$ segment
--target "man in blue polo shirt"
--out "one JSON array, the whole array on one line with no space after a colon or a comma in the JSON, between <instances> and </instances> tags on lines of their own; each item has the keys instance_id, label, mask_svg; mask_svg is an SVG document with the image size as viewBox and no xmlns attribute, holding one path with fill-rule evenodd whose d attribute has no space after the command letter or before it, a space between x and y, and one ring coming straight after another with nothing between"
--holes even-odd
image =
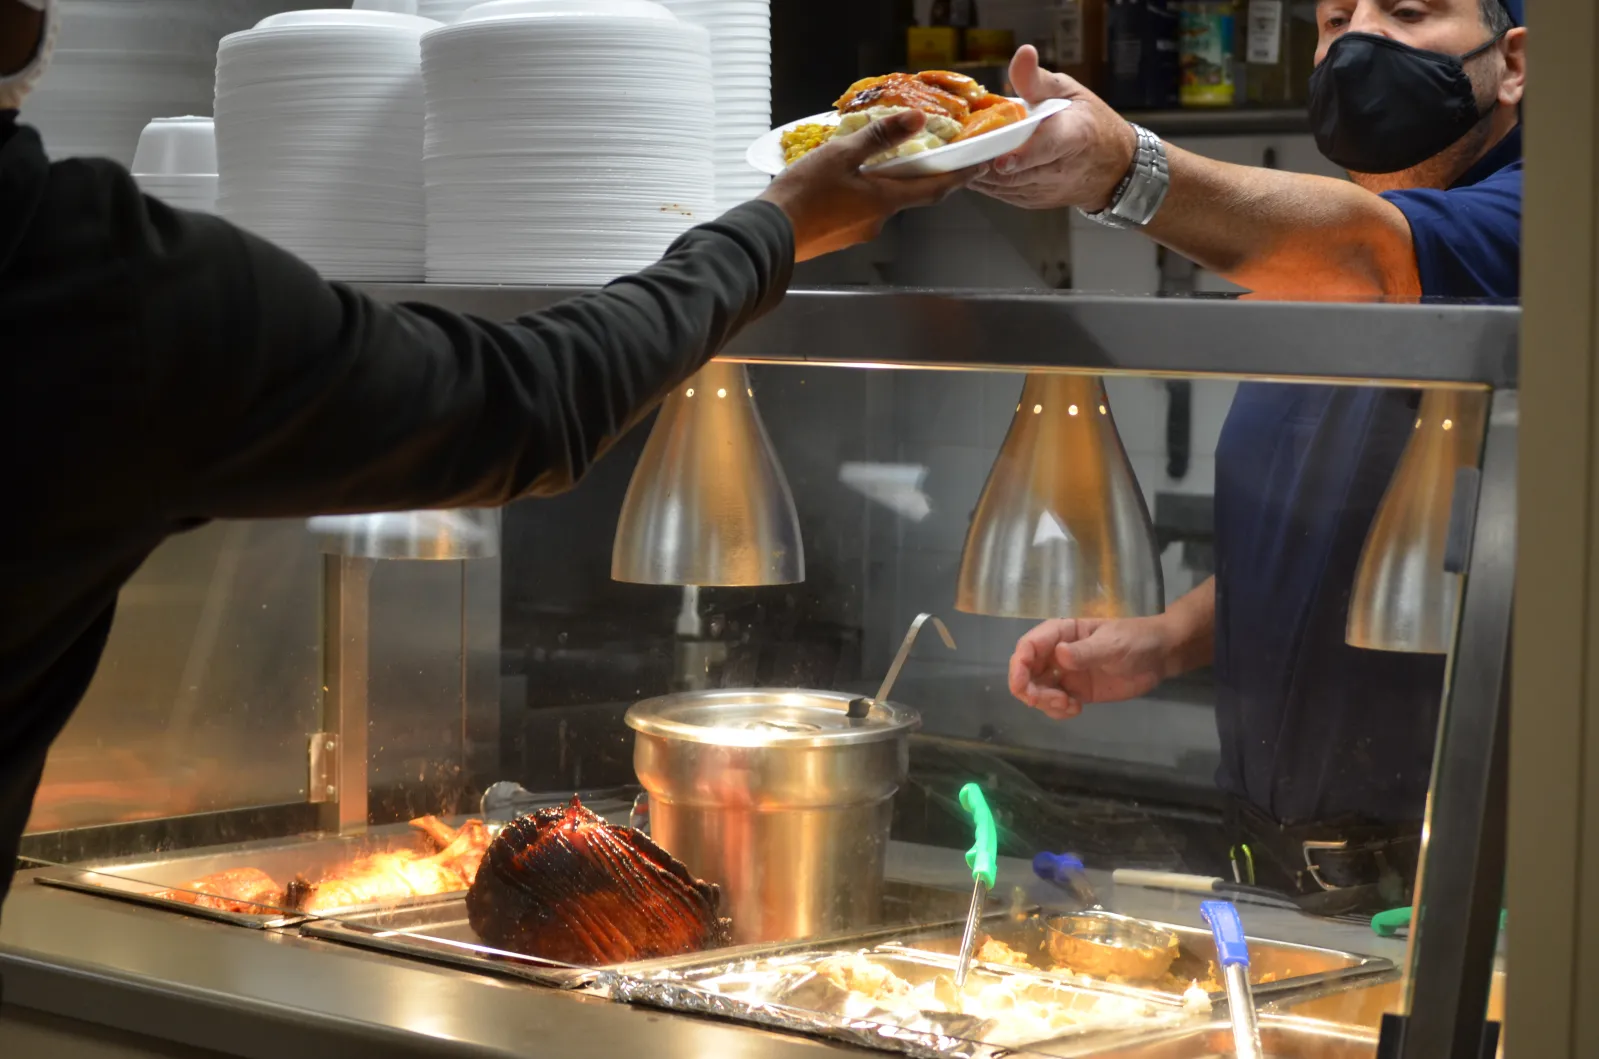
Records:
<instances>
[{"instance_id":1,"label":"man in blue polo shirt","mask_svg":"<svg viewBox=\"0 0 1599 1059\"><path fill-rule=\"evenodd\" d=\"M1344 642L1349 594L1367 531L1413 426L1417 394L1403 390L1247 383L1241 386L1217 447L1216 576L1156 617L1108 621L1064 619L1046 622L1021 639L1011 662L1010 687L1019 699L1055 717L1074 717L1085 703L1140 696L1171 675L1214 663L1222 761L1217 780L1230 797L1233 840L1249 848L1258 881L1309 897L1336 886L1349 900L1392 905L1409 898L1444 678L1443 658L1357 649ZM1012 65L1012 81L1029 100L1063 96L1074 102L1020 150L997 161L973 186L1003 201L1034 208L1076 206L1103 223L1137 230L1261 295L1518 298L1522 174L1519 111L1527 72L1521 0L1320 0L1318 64L1311 80L1310 120L1320 150L1350 173L1350 182L1217 163L1160 143L1069 78L1040 70L1033 49L1023 48Z\"/></svg>"}]
</instances>

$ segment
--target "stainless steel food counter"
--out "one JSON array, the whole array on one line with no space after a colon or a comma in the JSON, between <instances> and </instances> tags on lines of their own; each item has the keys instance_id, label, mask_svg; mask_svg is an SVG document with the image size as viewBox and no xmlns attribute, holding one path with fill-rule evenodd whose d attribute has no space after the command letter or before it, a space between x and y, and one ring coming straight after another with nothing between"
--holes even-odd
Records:
<instances>
[{"instance_id":1,"label":"stainless steel food counter","mask_svg":"<svg viewBox=\"0 0 1599 1059\"><path fill-rule=\"evenodd\" d=\"M300 936L296 929L250 930L34 884L24 872L0 922L0 974L5 1006L0 1022L0 1055L73 1056L72 1050L27 1051L23 1033L61 1032L85 1046L121 1033L123 1053L84 1051L82 1055L197 1056L172 1045L226 1056L315 1059L360 1055L465 1057L614 1056L648 1053L661 1059L756 1056L766 1059L861 1053L847 1046L614 1003L603 998L478 975ZM1246 904L1242 909L1250 933L1402 962L1404 942L1377 937L1367 928ZM968 878L957 852L894 843L890 855L890 877L958 890ZM1095 875L1108 907L1123 912L1201 927L1197 897L1121 887ZM1059 897L1021 860L1001 860L1000 879L1024 883L1029 899L1046 903ZM1369 1054L1373 1041L1353 1035L1364 1050L1316 1054ZM1317 1032L1341 1040L1349 1035L1325 1027Z\"/></svg>"},{"instance_id":2,"label":"stainless steel food counter","mask_svg":"<svg viewBox=\"0 0 1599 1059\"><path fill-rule=\"evenodd\" d=\"M1299 305L1040 293L799 291L729 346L727 358L761 363L1114 374L1218 375L1445 387L1493 394L1481 465L1459 498L1466 543L1454 553L1467 578L1454 651L1460 662L1443 709L1414 957L1404 942L1377 938L1368 928L1256 905L1243 906L1246 928L1254 937L1378 957L1356 1028L1286 1022L1313 997L1261 996L1268 1038L1299 1041L1285 1054L1333 1057L1374 1052L1374 1018L1405 1003L1390 966L1410 967L1410 1025L1400 1053L1407 1059L1452 1053L1453 1044L1480 1032L1491 970L1503 859L1504 678L1513 576L1517 310L1495 306ZM400 952L368 950L292 917L242 926L36 885L24 874L0 921L1 1054L75 1055L464 1055L618 1055L646 1049L667 1055L818 1055L848 1046L619 1004L574 990L545 988L471 962L443 965ZM511 317L574 292L554 290L372 287L379 297L426 300L489 317ZM961 893L971 885L958 851L893 843L887 878ZM309 791L337 792L334 818L359 830L371 819L366 748L326 776L317 769L314 737ZM1101 896L1114 912L1199 929L1198 898L1112 887L1101 878ZM1207 1028L1188 1024L1159 1039L1118 1045L1117 1055L1183 1059L1215 1053ZM452 761L467 778L469 735L467 684L454 679L427 712L448 718ZM317 797L302 804L241 806L242 811L299 822L245 837L286 839L314 828ZM224 840L170 841L196 818L172 813L154 821L155 844L128 852L169 854ZM1025 883L1024 901L1053 905L1059 899L1018 860L1002 868L1003 886ZM458 573L441 614L466 644L466 574ZM81 828L40 837L44 849L88 849ZM424 769L413 774L429 796L462 788ZM384 672L411 681L408 655L401 650ZM417 726L410 739L438 739L439 731ZM142 1035L143 1040L99 1040L105 1033ZM89 854L40 853L64 862ZM284 744L303 755L304 739Z\"/></svg>"}]
</instances>

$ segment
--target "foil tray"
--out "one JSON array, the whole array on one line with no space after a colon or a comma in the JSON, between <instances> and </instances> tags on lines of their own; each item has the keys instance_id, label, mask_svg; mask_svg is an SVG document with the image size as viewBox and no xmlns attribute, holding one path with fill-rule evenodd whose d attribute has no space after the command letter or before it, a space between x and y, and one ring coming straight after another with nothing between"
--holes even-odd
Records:
<instances>
[{"instance_id":1,"label":"foil tray","mask_svg":"<svg viewBox=\"0 0 1599 1059\"><path fill-rule=\"evenodd\" d=\"M36 883L254 929L281 929L321 918L424 909L460 902L464 892L424 896L400 902L344 907L305 913L263 905L259 912L241 913L206 908L156 896L163 891L182 888L185 883L223 871L249 867L258 868L285 886L298 874L313 879L325 877L359 857L374 853L407 850L428 854L436 851L427 836L406 822L371 828L361 835L302 835L186 850L175 853L111 859L47 867L29 873ZM440 817L457 828L471 816L487 820L491 835L513 814L564 802L570 795L534 794L518 789L523 797L512 806L484 806L486 813ZM587 805L612 823L626 824L632 804L630 789L579 792Z\"/></svg>"},{"instance_id":2,"label":"foil tray","mask_svg":"<svg viewBox=\"0 0 1599 1059\"><path fill-rule=\"evenodd\" d=\"M1016 1052L1055 1056L1085 1056L1209 1020L1167 1002L1112 987L1091 987L990 966L975 967L966 980L969 993L997 987L1018 1001L1036 1001L1076 1016L1076 1024L1039 1031L1001 1014L994 1017L929 1011L874 1009L861 999L840 1006L837 994L803 995L817 979L805 973L810 964L830 957L856 955L917 987L953 974L955 959L881 948L850 952L814 948L781 956L719 962L681 969L606 973L597 984L615 1000L663 1009L716 1017L918 1057L961 1059L993 1059Z\"/></svg>"},{"instance_id":3,"label":"foil tray","mask_svg":"<svg viewBox=\"0 0 1599 1059\"><path fill-rule=\"evenodd\" d=\"M1394 973L1394 964L1386 959L1342 951L1249 937L1252 993L1259 1004L1318 990L1340 990ZM1062 981L1093 986L1103 984L1098 980L1066 970L1050 970L1045 952L1045 931L1040 917L996 920L984 932L1028 957L1034 966L1025 971ZM1178 978L1202 978L1216 955L1213 934L1205 929L1137 919L1099 910L1073 914L1079 917L1103 918L1109 926L1126 923L1168 931L1178 936L1181 954L1172 969ZM944 928L931 928L892 940L888 946L908 952L952 956L960 950L961 931ZM1144 994L1180 1004L1182 994L1129 984ZM1211 991L1212 1002L1225 1001L1225 990ZM1002 967L1006 965L978 964L987 967Z\"/></svg>"},{"instance_id":4,"label":"foil tray","mask_svg":"<svg viewBox=\"0 0 1599 1059\"><path fill-rule=\"evenodd\" d=\"M608 973L646 974L757 957L767 957L826 947L865 948L930 923L943 930L962 927L970 899L969 892L947 890L891 880L885 883L883 912L878 926L825 937L728 947L664 959L598 967L578 967L504 951L484 944L470 926L462 894L414 906L393 906L301 921L297 927L303 935L499 976L517 978L557 988L581 988L593 985ZM996 925L1015 916L1007 904L991 896L984 922Z\"/></svg>"},{"instance_id":5,"label":"foil tray","mask_svg":"<svg viewBox=\"0 0 1599 1059\"><path fill-rule=\"evenodd\" d=\"M372 829L360 836L310 836L242 843L160 856L124 858L43 869L33 875L34 882L255 929L279 928L306 921L308 914L262 905L259 912L241 913L206 908L156 896L162 891L181 888L187 882L219 872L249 867L260 869L285 886L299 873L315 879L370 853L409 850L432 853L433 845L422 832L403 824ZM357 909L322 911L318 915L344 914ZM420 902L435 902L449 895L416 899Z\"/></svg>"}]
</instances>

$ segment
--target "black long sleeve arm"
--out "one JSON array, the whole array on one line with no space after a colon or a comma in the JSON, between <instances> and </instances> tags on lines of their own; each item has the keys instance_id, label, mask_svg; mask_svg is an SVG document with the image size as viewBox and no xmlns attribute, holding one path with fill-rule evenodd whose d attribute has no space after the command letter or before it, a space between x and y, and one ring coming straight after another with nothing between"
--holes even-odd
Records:
<instances>
[{"instance_id":1,"label":"black long sleeve arm","mask_svg":"<svg viewBox=\"0 0 1599 1059\"><path fill-rule=\"evenodd\" d=\"M5 896L18 842L47 749L87 689L110 629L118 590L167 535L203 519L492 503L569 486L662 395L783 295L791 274L794 238L786 217L771 204L752 203L683 236L660 263L597 293L502 326L419 306L390 307L322 279L296 258L215 218L179 212L143 197L125 170L97 159L47 163L38 135L0 110L0 475L8 506L0 531L0 810L0 900Z\"/></svg>"},{"instance_id":2,"label":"black long sleeve arm","mask_svg":"<svg viewBox=\"0 0 1599 1059\"><path fill-rule=\"evenodd\" d=\"M142 276L147 333L175 337L150 359L149 421L159 432L171 461L161 479L162 505L173 518L268 517L315 513L497 504L525 494L549 494L569 487L672 387L693 373L735 333L778 302L787 288L794 255L791 227L779 208L754 201L683 235L659 263L598 291L502 325L421 305L389 306L341 284L326 282L293 256L219 221L151 208L152 254ZM172 326L173 312L186 314L186 327Z\"/></svg>"}]
</instances>

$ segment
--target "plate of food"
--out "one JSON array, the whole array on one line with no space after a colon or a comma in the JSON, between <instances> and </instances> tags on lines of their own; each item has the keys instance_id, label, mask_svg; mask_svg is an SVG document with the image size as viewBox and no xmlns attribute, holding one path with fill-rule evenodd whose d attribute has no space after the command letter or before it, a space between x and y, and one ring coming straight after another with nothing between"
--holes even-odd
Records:
<instances>
[{"instance_id":1,"label":"plate of food","mask_svg":"<svg viewBox=\"0 0 1599 1059\"><path fill-rule=\"evenodd\" d=\"M764 134L747 149L746 159L755 169L774 176L835 135L846 135L880 119L905 110L920 110L928 116L922 132L893 150L868 161L868 171L913 176L952 172L992 160L1021 146L1043 120L1068 108L1070 101L1050 98L1033 107L1019 99L993 94L969 76L949 71L926 71L916 74L898 73L856 81L837 101L834 110L786 124Z\"/></svg>"}]
</instances>

